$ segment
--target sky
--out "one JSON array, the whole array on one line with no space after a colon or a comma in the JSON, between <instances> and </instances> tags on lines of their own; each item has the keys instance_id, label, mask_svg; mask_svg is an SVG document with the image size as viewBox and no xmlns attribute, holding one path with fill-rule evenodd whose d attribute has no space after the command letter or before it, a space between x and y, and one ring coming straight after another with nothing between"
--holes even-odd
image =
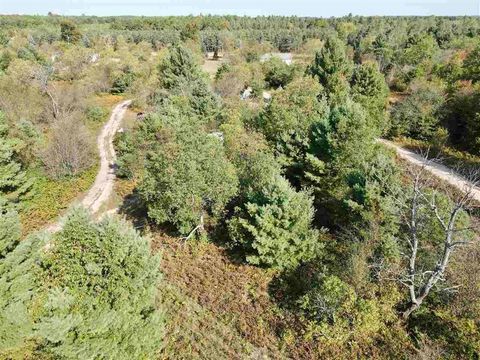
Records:
<instances>
[{"instance_id":1,"label":"sky","mask_svg":"<svg viewBox=\"0 0 480 360\"><path fill-rule=\"evenodd\" d=\"M324 17L341 16L351 13L357 15L479 15L480 7L480 0L327 0L193 0L55 0L0 0L0 14L35 14L46 15L49 11L63 15L138 15L157 16L166 15L229 14L254 16L259 15L290 15Z\"/></svg>"}]
</instances>

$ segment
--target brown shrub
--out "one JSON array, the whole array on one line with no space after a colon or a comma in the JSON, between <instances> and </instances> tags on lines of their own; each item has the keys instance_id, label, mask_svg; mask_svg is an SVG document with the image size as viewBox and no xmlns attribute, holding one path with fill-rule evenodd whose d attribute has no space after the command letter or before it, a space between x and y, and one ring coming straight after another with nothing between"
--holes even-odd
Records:
<instances>
[{"instance_id":1,"label":"brown shrub","mask_svg":"<svg viewBox=\"0 0 480 360\"><path fill-rule=\"evenodd\" d=\"M56 120L52 127L52 133L51 138L48 144L40 153L40 157L43 162L48 175L53 178L59 178L67 176L74 176L86 169L91 165L94 158L93 146L90 135L84 125L74 117L68 117L60 120Z\"/></svg>"}]
</instances>

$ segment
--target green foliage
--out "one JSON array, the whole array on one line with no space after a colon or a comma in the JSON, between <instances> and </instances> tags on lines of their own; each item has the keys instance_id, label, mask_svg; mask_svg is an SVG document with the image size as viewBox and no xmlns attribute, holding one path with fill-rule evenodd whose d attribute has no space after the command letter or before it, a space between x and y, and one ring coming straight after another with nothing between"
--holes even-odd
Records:
<instances>
[{"instance_id":1,"label":"green foliage","mask_svg":"<svg viewBox=\"0 0 480 360\"><path fill-rule=\"evenodd\" d=\"M258 265L264 265L282 269L291 268L318 255L321 245L318 231L312 229L311 224L314 214L313 201L308 193L294 191L284 178L278 176L261 190L252 192L246 196L246 201L244 205L235 209L235 213L228 223L229 232L233 246L240 246L245 253L247 262Z\"/></svg>"},{"instance_id":2,"label":"green foliage","mask_svg":"<svg viewBox=\"0 0 480 360\"><path fill-rule=\"evenodd\" d=\"M445 107L443 117L444 123L448 130L450 142L454 144L457 148L468 151L475 155L480 154L480 90L475 87L471 88L461 89L453 94L450 98Z\"/></svg>"},{"instance_id":3,"label":"green foliage","mask_svg":"<svg viewBox=\"0 0 480 360\"><path fill-rule=\"evenodd\" d=\"M376 339L385 341L385 350L389 347L392 340L398 344L403 342L405 335L399 328L395 329L395 320L396 316L394 306L399 297L395 289L389 288L387 292L379 291L377 298L371 299L360 296L351 285L334 275L319 276L311 285L311 289L298 300L298 304L307 316L315 322L311 330L313 336L322 334L325 338L323 345L326 349L330 348L331 353L343 353L347 344L354 345L351 349L352 355L356 352L364 351L369 347L377 348ZM389 357L384 354L378 358ZM403 347L403 352L408 348ZM394 339L388 339L393 335Z\"/></svg>"},{"instance_id":4,"label":"green foliage","mask_svg":"<svg viewBox=\"0 0 480 360\"><path fill-rule=\"evenodd\" d=\"M77 26L74 22L67 20L65 20L60 23L60 26L61 40L70 43L76 43L80 41L82 37L82 35Z\"/></svg>"},{"instance_id":5,"label":"green foliage","mask_svg":"<svg viewBox=\"0 0 480 360\"><path fill-rule=\"evenodd\" d=\"M469 53L465 59L463 64L463 68L464 78L471 80L474 82L478 82L480 79L480 44L474 50Z\"/></svg>"},{"instance_id":6,"label":"green foliage","mask_svg":"<svg viewBox=\"0 0 480 360\"><path fill-rule=\"evenodd\" d=\"M117 169L116 174L118 177L130 179L134 178L139 168L143 165L140 159L139 152L135 144L135 140L134 135L130 132L124 132L116 136L115 141L115 147L117 155Z\"/></svg>"},{"instance_id":7,"label":"green foliage","mask_svg":"<svg viewBox=\"0 0 480 360\"><path fill-rule=\"evenodd\" d=\"M68 217L63 229L53 239L52 250L41 257L45 271L43 277L47 280L44 304L40 317L36 322L37 335L43 339L42 351L57 356L67 358L75 358L79 355L88 358L101 358L114 357L120 359L138 359L151 357L158 349L162 338L162 316L155 308L155 298L156 286L159 279L159 258L151 256L147 239L141 237L130 227L114 219L109 219L97 224L92 223L85 211L76 211Z\"/></svg>"},{"instance_id":8,"label":"green foliage","mask_svg":"<svg viewBox=\"0 0 480 360\"><path fill-rule=\"evenodd\" d=\"M2 314L5 318L0 329L1 348L11 354L31 343L37 357L53 357L65 359L90 358L141 359L150 358L158 351L163 335L163 316L155 307L156 286L159 279L159 258L151 255L148 240L139 236L131 227L115 219L107 219L98 224L93 223L85 211L77 209L68 216L62 230L56 234L38 234L21 242L0 265L2 296L1 300Z\"/></svg>"},{"instance_id":9,"label":"green foliage","mask_svg":"<svg viewBox=\"0 0 480 360\"><path fill-rule=\"evenodd\" d=\"M219 52L222 50L223 46L223 42L222 38L219 34L219 33L215 31L216 32L204 32L202 35L202 49L206 52L213 52L213 59L218 59L219 55Z\"/></svg>"},{"instance_id":10,"label":"green foliage","mask_svg":"<svg viewBox=\"0 0 480 360\"><path fill-rule=\"evenodd\" d=\"M318 95L322 88L313 79L307 78L300 78L295 80L283 90L275 93L272 99L265 110L259 117L257 126L271 144L277 155L280 163L284 166L296 166L304 155L305 149L308 145L312 126L328 113L328 108L325 102L318 99Z\"/></svg>"},{"instance_id":11,"label":"green foliage","mask_svg":"<svg viewBox=\"0 0 480 360\"><path fill-rule=\"evenodd\" d=\"M300 300L301 308L309 314L309 316L320 322L326 321L324 322L334 323L339 320L338 317L339 316L341 311L353 306L355 301L355 292L351 287L336 276L327 276L321 281L319 286L306 295Z\"/></svg>"},{"instance_id":12,"label":"green foliage","mask_svg":"<svg viewBox=\"0 0 480 360\"><path fill-rule=\"evenodd\" d=\"M231 66L229 63L223 62L225 63L222 63L215 74L215 80L217 81L223 78L225 74L228 74L231 70Z\"/></svg>"},{"instance_id":13,"label":"green foliage","mask_svg":"<svg viewBox=\"0 0 480 360\"><path fill-rule=\"evenodd\" d=\"M40 260L39 251L45 244L45 238L40 235L35 238L27 239L19 242L20 238L18 231L19 223L14 214L1 212L0 217L0 225L13 226L13 231L7 234L7 238L2 238L2 247L8 245L3 249L0 261L0 357L7 359L12 358L24 358L29 356L35 330L32 314L37 310L37 305L33 300L40 290L40 282L38 276Z\"/></svg>"},{"instance_id":14,"label":"green foliage","mask_svg":"<svg viewBox=\"0 0 480 360\"><path fill-rule=\"evenodd\" d=\"M125 66L119 75L117 75L113 81L112 87L110 91L113 94L118 94L125 93L132 84L136 78L136 75L133 70L130 66Z\"/></svg>"},{"instance_id":15,"label":"green foliage","mask_svg":"<svg viewBox=\"0 0 480 360\"><path fill-rule=\"evenodd\" d=\"M195 82L203 79L197 64L196 64L192 53L187 48L180 46L173 46L169 48L168 55L164 58L158 68L159 72L159 79L162 86L167 89L172 89L177 88L184 84L184 83Z\"/></svg>"},{"instance_id":16,"label":"green foliage","mask_svg":"<svg viewBox=\"0 0 480 360\"><path fill-rule=\"evenodd\" d=\"M440 123L439 112L445 100L440 92L433 88L419 88L404 100L396 104L391 111L391 123L390 134L393 136L405 135L418 139L431 139Z\"/></svg>"},{"instance_id":17,"label":"green foliage","mask_svg":"<svg viewBox=\"0 0 480 360\"><path fill-rule=\"evenodd\" d=\"M272 58L263 64L265 76L265 80L270 87L275 88L281 87L285 87L293 80L295 68L285 63L280 59L274 56Z\"/></svg>"},{"instance_id":18,"label":"green foliage","mask_svg":"<svg viewBox=\"0 0 480 360\"><path fill-rule=\"evenodd\" d=\"M259 190L271 183L274 178L281 173L280 165L275 158L262 135L246 129L242 120L232 111L229 118L221 126L221 130L224 135L224 140L226 155L236 168L239 181L239 192L238 196Z\"/></svg>"},{"instance_id":19,"label":"green foliage","mask_svg":"<svg viewBox=\"0 0 480 360\"><path fill-rule=\"evenodd\" d=\"M180 35L182 40L184 41L188 39L192 39L194 40L198 38L199 31L199 27L197 22L196 21L192 21L188 23L187 23L183 29L181 31Z\"/></svg>"},{"instance_id":20,"label":"green foliage","mask_svg":"<svg viewBox=\"0 0 480 360\"><path fill-rule=\"evenodd\" d=\"M182 234L186 234L199 224L204 215L211 214L214 218L220 215L228 201L235 195L237 188L237 178L233 167L226 158L221 140L214 134L208 134L200 125L200 121L195 115L180 113L176 111L166 114L152 115L145 120L150 128L148 133L154 135L158 140L147 153L145 161L145 174L142 182L139 186L139 192L147 207L149 216L158 223L172 222Z\"/></svg>"},{"instance_id":21,"label":"green foliage","mask_svg":"<svg viewBox=\"0 0 480 360\"><path fill-rule=\"evenodd\" d=\"M104 121L108 114L108 112L105 108L98 106L92 106L87 108L86 113L87 119L95 123L98 123Z\"/></svg>"},{"instance_id":22,"label":"green foliage","mask_svg":"<svg viewBox=\"0 0 480 360\"><path fill-rule=\"evenodd\" d=\"M312 141L310 149L310 153L319 160L327 164L330 175L344 175L361 163L368 155L373 143L375 129L370 123L366 113L360 105L351 100L340 106L333 108L329 114L323 117L316 123L312 132Z\"/></svg>"},{"instance_id":23,"label":"green foliage","mask_svg":"<svg viewBox=\"0 0 480 360\"><path fill-rule=\"evenodd\" d=\"M397 238L399 234L400 222L398 207L400 195L402 191L400 180L401 173L392 156L380 145L376 145L371 154L355 169L346 176L346 180L348 187L344 196L343 203L346 213L343 221L348 224L352 232L360 239L369 244L368 249L372 258L385 263L398 260L400 254Z\"/></svg>"},{"instance_id":24,"label":"green foliage","mask_svg":"<svg viewBox=\"0 0 480 360\"><path fill-rule=\"evenodd\" d=\"M217 110L217 100L207 84L205 75L200 70L194 59L193 55L187 48L177 45L169 48L169 53L162 61L158 68L160 84L162 88L169 91L163 93L160 91L157 95L161 101L166 98L173 95L182 96L187 98L192 108L199 114L206 116L213 116Z\"/></svg>"},{"instance_id":25,"label":"green foliage","mask_svg":"<svg viewBox=\"0 0 480 360\"><path fill-rule=\"evenodd\" d=\"M351 80L351 92L353 100L361 104L372 118L372 122L378 129L380 133L386 130L385 117L385 108L389 91L383 75L380 72L377 65L373 63L364 63L355 67Z\"/></svg>"},{"instance_id":26,"label":"green foliage","mask_svg":"<svg viewBox=\"0 0 480 360\"><path fill-rule=\"evenodd\" d=\"M12 60L12 56L13 57L10 52L6 51L3 51L0 55L0 73L3 72L5 72Z\"/></svg>"},{"instance_id":27,"label":"green foliage","mask_svg":"<svg viewBox=\"0 0 480 360\"><path fill-rule=\"evenodd\" d=\"M18 154L22 145L19 140L8 136L8 127L3 113L0 112L0 203L4 201L13 202L17 202L28 195L31 189L32 184L32 180L27 178L27 176L23 169L21 164L18 159Z\"/></svg>"},{"instance_id":28,"label":"green foliage","mask_svg":"<svg viewBox=\"0 0 480 360\"><path fill-rule=\"evenodd\" d=\"M404 93L392 95L392 126L389 134L420 138L425 147L442 147L447 137L450 145L478 155L480 148L480 98L478 89L480 20L474 17L348 17L339 18L200 16L174 17L82 17L0 16L0 105L9 122L0 135L0 358L153 358L164 355L148 350L131 355L137 344L153 350L152 342L163 335L139 338L150 309L142 313L141 320L129 320L146 290L120 281L139 268L157 265L125 266L115 251L135 253L136 245L125 251L123 236L116 244L102 239L113 232L102 225L75 225L68 234L20 240L19 211L25 233L42 227L94 181L95 167L74 177L49 180L35 167L39 162L37 149L44 139L72 139L79 127L52 134L52 108L57 101L59 113L79 123L100 121L105 114L82 103L83 94L70 94L69 87L80 82L88 94L103 91L132 93L141 109L154 113L117 138L118 175L133 179L152 217L172 223L186 234L205 217L205 231L218 221L230 219L229 232L250 263L290 270L313 257L307 275L294 281L308 285L286 313L275 304L264 308L259 298L271 284L271 275L280 273L244 266L240 275L225 256L217 266L208 246L210 273L196 267L180 290L175 283L166 284L170 304L183 322L180 327L172 320L168 345L177 357L248 355L278 357L305 358L475 358L479 352L477 256L467 257L475 248L456 253L455 260L465 267L450 269L446 280L462 286L456 294L436 293L410 321L400 321L395 311L404 300L400 288L384 280L401 264L399 240L404 230L398 212L403 177L391 155L372 141L386 130L384 115L388 93L383 74L391 88ZM220 300L222 310L212 316L212 295L204 283L216 284L224 278L240 284L238 293L222 296L236 299L244 286L258 309L269 316L238 315ZM418 252L423 269L435 266L441 231L435 221L426 221L418 234L426 246ZM224 108L197 65L201 49L229 55L216 75L216 91L226 99ZM266 86L278 88L268 105L260 106L261 101L239 102L238 95L247 85L259 99ZM275 48L285 51L297 50L292 68L275 59L262 65L257 60ZM330 227L328 241L317 257L318 233L310 225ZM27 192L25 169L36 176L34 197L21 204ZM298 79L296 73L314 53L319 48L307 78ZM437 200L443 216L452 204L439 196ZM200 306L181 293L187 288L195 299L208 299ZM236 317L235 328L221 324L226 315ZM458 216L462 227L470 226L467 213ZM241 322L261 321L253 332ZM261 283L258 292L251 291L252 276ZM206 249L186 247L194 258ZM420 209L422 217L431 220L427 205ZM124 340L136 343L120 354ZM54 65L46 75L40 67L47 63ZM118 275L111 285L107 280L113 271ZM100 262L103 278L92 260ZM132 323L136 334L125 333ZM94 354L93 345L102 351L110 353ZM109 311L107 304L122 306ZM199 328L207 335L196 338ZM156 59L162 59L156 75ZM152 306L152 296L143 297Z\"/></svg>"},{"instance_id":29,"label":"green foliage","mask_svg":"<svg viewBox=\"0 0 480 360\"><path fill-rule=\"evenodd\" d=\"M422 35L418 36L415 36L410 39L404 52L402 59L403 63L411 65L418 66L434 59L438 51L438 47L437 43L434 38L430 35Z\"/></svg>"},{"instance_id":30,"label":"green foliage","mask_svg":"<svg viewBox=\"0 0 480 360\"><path fill-rule=\"evenodd\" d=\"M15 248L20 240L21 232L21 228L18 213L10 209L4 204L0 203L0 263L7 255L10 252Z\"/></svg>"},{"instance_id":31,"label":"green foliage","mask_svg":"<svg viewBox=\"0 0 480 360\"><path fill-rule=\"evenodd\" d=\"M328 37L322 49L316 53L314 61L307 69L307 73L317 78L320 83L323 87L326 95L332 103L338 104L344 101L350 91L348 81L352 75L353 67L353 63L347 56L345 44L340 39L333 37Z\"/></svg>"}]
</instances>

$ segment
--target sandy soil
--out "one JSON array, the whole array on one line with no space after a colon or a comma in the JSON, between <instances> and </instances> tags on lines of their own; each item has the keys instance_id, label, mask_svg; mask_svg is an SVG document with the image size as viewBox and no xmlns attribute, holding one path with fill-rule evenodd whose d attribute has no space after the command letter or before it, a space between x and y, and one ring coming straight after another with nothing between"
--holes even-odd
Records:
<instances>
[{"instance_id":1,"label":"sandy soil","mask_svg":"<svg viewBox=\"0 0 480 360\"><path fill-rule=\"evenodd\" d=\"M100 160L100 167L93 185L81 199L80 202L72 205L80 205L86 208L95 216L100 217L100 212L109 199L112 195L113 191L115 176L115 166L116 156L113 144L113 140L116 133L120 127L123 117L132 100L128 100L122 102L115 107L112 112L110 118L104 126L100 134L97 139L97 144ZM47 227L46 231L56 232L62 228L62 219Z\"/></svg>"},{"instance_id":2,"label":"sandy soil","mask_svg":"<svg viewBox=\"0 0 480 360\"><path fill-rule=\"evenodd\" d=\"M462 192L466 192L471 189L472 198L480 203L480 190L479 186L472 188L473 184L462 176L451 169L439 163L430 162L426 167L429 172L438 178L453 186ZM421 155L409 150L403 148L390 141L382 139L378 139L379 142L391 148L395 149L399 157L415 165L421 166L425 163L425 159Z\"/></svg>"}]
</instances>

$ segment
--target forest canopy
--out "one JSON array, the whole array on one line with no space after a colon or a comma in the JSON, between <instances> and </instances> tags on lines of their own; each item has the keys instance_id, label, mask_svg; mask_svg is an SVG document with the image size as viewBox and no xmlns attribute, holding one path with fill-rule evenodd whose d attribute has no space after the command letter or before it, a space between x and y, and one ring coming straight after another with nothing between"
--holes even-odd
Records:
<instances>
[{"instance_id":1,"label":"forest canopy","mask_svg":"<svg viewBox=\"0 0 480 360\"><path fill-rule=\"evenodd\" d=\"M51 14L47 16L0 16L0 312L0 358L62 359L269 358L477 359L480 355L480 245L478 241L478 205L475 193L480 171L480 19L476 17L349 17L333 18L262 16L68 17ZM88 209L70 208L94 185L103 146L113 147L116 155L107 162L112 194L93 215ZM466 177L470 186L458 188L434 176L428 169L443 159L444 165ZM399 147L429 158L425 163L410 163L394 154ZM109 142L98 135L110 131ZM108 128L112 118L120 127Z\"/></svg>"}]
</instances>

